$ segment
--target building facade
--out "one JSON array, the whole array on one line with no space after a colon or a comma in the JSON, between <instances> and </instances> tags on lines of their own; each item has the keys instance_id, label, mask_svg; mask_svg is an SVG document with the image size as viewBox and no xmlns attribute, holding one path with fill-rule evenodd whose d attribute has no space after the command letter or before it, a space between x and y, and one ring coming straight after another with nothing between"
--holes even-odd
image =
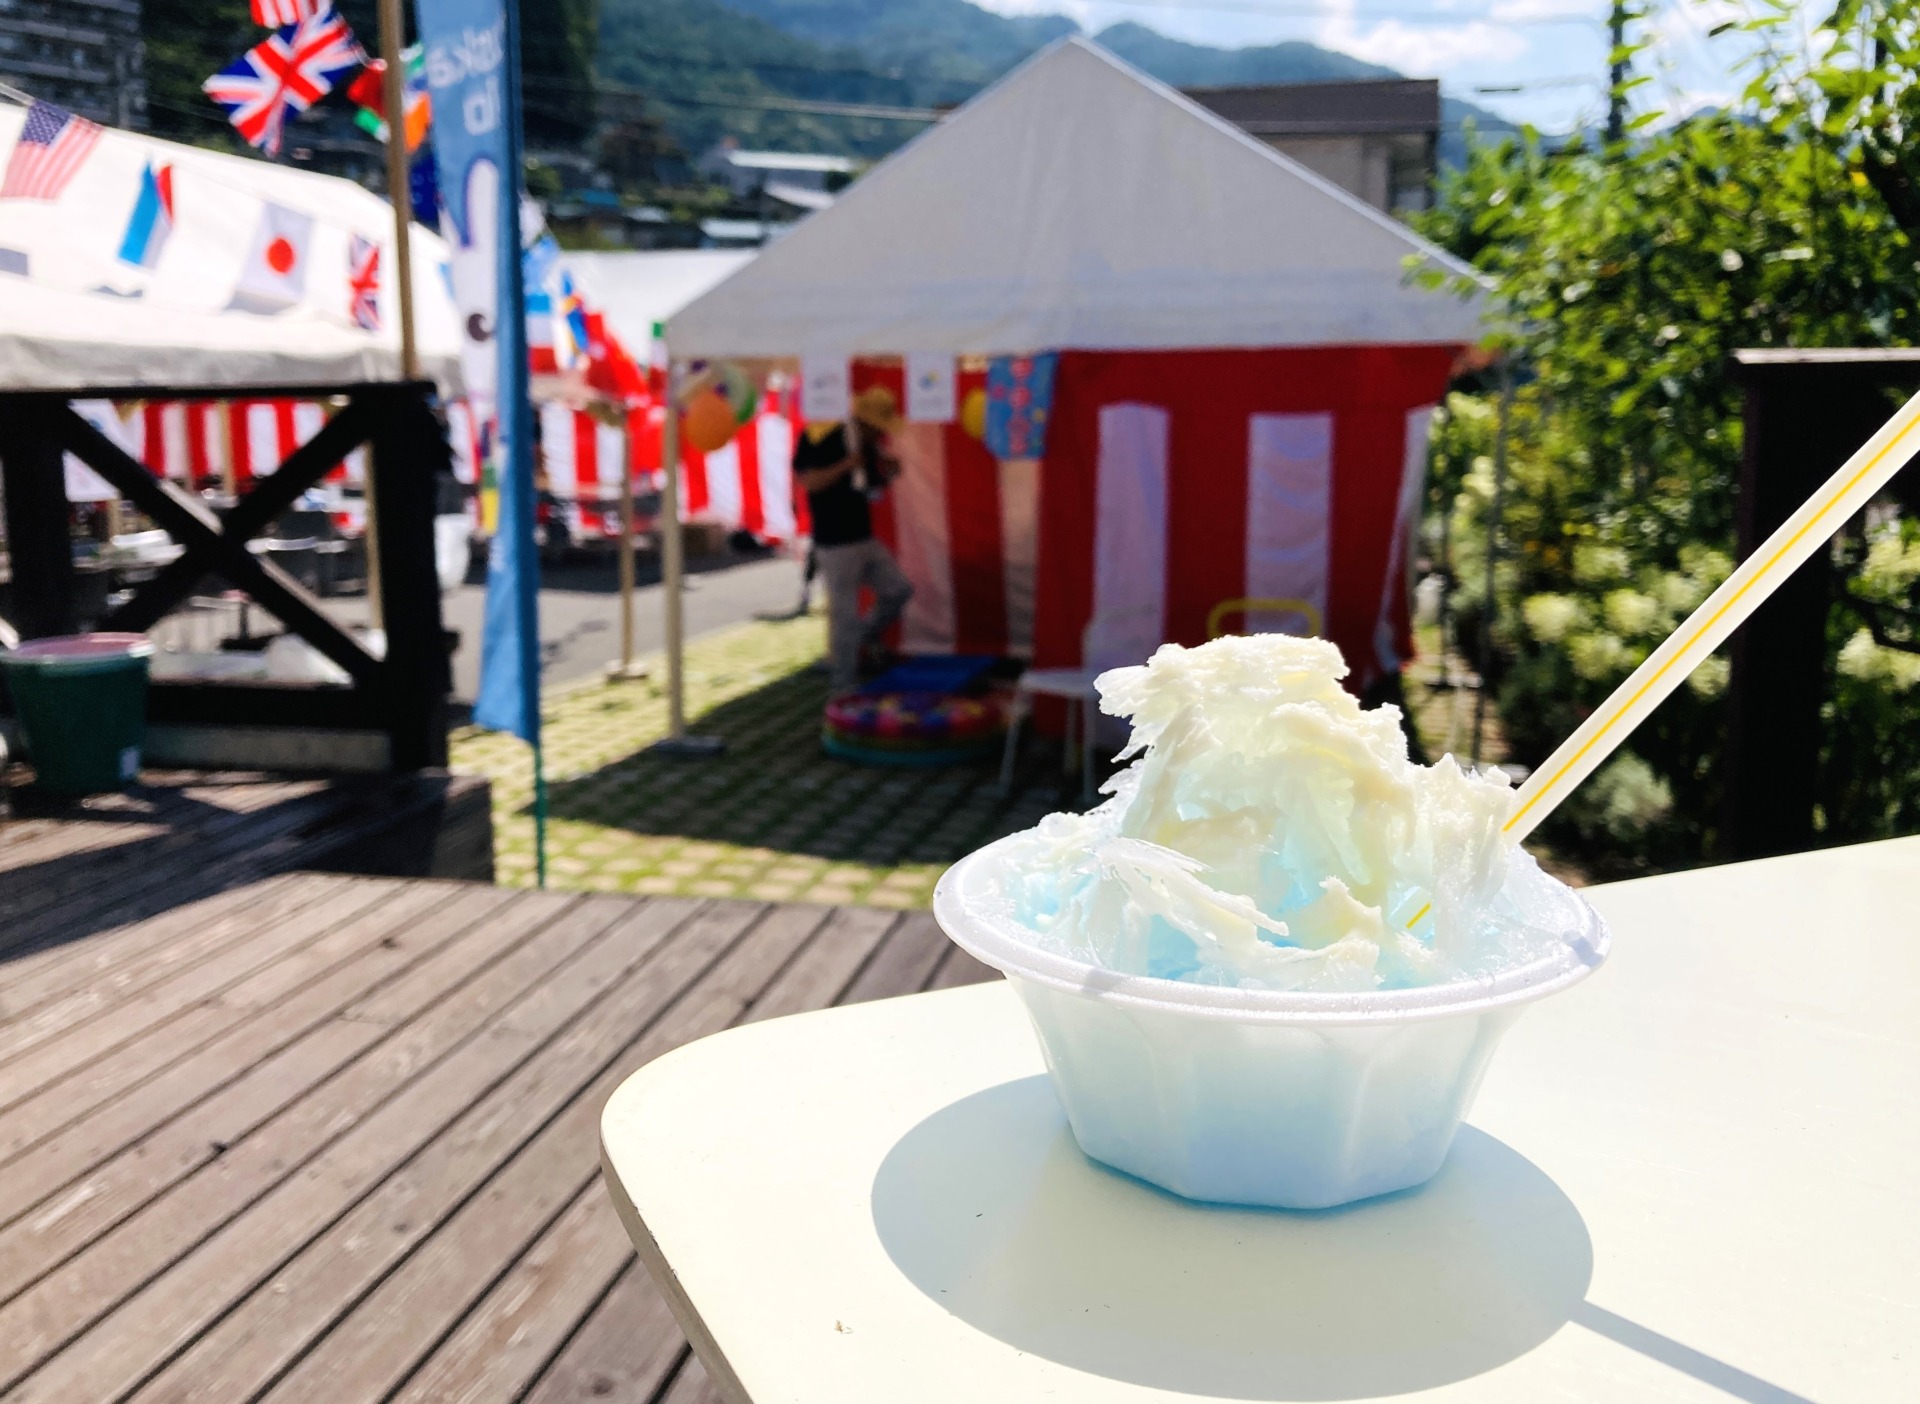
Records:
<instances>
[{"instance_id":1,"label":"building facade","mask_svg":"<svg viewBox=\"0 0 1920 1404\"><path fill-rule=\"evenodd\" d=\"M146 127L146 91L140 0L0 0L0 82L35 98L55 103L96 121L115 126L139 129Z\"/></svg>"},{"instance_id":2,"label":"building facade","mask_svg":"<svg viewBox=\"0 0 1920 1404\"><path fill-rule=\"evenodd\" d=\"M1384 213L1425 209L1431 203L1442 120L1441 90L1436 80L1382 79L1187 89L1187 97Z\"/></svg>"}]
</instances>

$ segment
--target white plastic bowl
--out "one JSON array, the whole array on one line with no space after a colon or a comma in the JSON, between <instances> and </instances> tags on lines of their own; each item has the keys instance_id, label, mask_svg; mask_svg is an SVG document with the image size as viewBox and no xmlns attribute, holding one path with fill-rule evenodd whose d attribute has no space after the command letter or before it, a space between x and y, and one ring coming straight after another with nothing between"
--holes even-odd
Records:
<instances>
[{"instance_id":1,"label":"white plastic bowl","mask_svg":"<svg viewBox=\"0 0 1920 1404\"><path fill-rule=\"evenodd\" d=\"M1577 983L1603 962L1611 939L1602 919L1581 901L1584 928L1550 956L1493 977L1424 988L1358 993L1301 993L1217 987L1115 973L1035 946L1006 896L1001 867L1015 836L981 848L946 871L933 896L936 919L957 945L1006 974L1031 1015L1054 1084L1078 1143L1090 1157L1192 1200L1296 1209L1329 1207L1422 1184L1439 1170L1497 1044L1526 1004Z\"/></svg>"}]
</instances>

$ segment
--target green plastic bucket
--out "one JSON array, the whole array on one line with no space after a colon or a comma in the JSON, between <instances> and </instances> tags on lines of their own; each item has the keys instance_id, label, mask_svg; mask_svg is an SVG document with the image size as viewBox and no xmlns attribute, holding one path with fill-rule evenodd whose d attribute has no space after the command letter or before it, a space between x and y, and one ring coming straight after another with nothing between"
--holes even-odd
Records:
<instances>
[{"instance_id":1,"label":"green plastic bucket","mask_svg":"<svg viewBox=\"0 0 1920 1404\"><path fill-rule=\"evenodd\" d=\"M121 790L136 779L146 727L146 697L152 644L144 635L98 633L34 640L0 656L39 786L52 794L75 796Z\"/></svg>"}]
</instances>

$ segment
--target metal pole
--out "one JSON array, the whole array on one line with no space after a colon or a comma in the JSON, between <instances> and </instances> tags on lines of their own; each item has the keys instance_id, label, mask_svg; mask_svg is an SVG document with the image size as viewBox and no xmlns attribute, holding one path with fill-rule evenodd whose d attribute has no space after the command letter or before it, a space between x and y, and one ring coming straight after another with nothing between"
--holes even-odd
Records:
<instances>
[{"instance_id":1,"label":"metal pole","mask_svg":"<svg viewBox=\"0 0 1920 1404\"><path fill-rule=\"evenodd\" d=\"M664 482L661 507L661 546L669 720L668 740L677 743L685 738L682 617L683 549L679 498L680 480L677 390L677 372L669 351L667 359L665 413L662 443Z\"/></svg>"},{"instance_id":2,"label":"metal pole","mask_svg":"<svg viewBox=\"0 0 1920 1404\"><path fill-rule=\"evenodd\" d=\"M1495 574L1500 526L1503 511L1511 408L1514 388L1511 360L1504 360L1494 450L1494 485L1487 526L1485 550L1485 592L1479 629L1479 686L1476 696L1470 761L1476 765L1481 757L1482 734L1488 684L1487 677L1491 661L1493 628L1496 611Z\"/></svg>"}]
</instances>

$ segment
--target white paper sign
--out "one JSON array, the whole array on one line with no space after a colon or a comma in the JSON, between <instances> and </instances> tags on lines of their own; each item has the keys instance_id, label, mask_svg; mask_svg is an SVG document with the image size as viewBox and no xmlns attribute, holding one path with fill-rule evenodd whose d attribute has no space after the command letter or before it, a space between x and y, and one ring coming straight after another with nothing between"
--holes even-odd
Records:
<instances>
[{"instance_id":1,"label":"white paper sign","mask_svg":"<svg viewBox=\"0 0 1920 1404\"><path fill-rule=\"evenodd\" d=\"M951 423L956 417L956 381L954 358L946 353L913 352L907 354L905 361L906 403L905 417L911 423Z\"/></svg>"},{"instance_id":2,"label":"white paper sign","mask_svg":"<svg viewBox=\"0 0 1920 1404\"><path fill-rule=\"evenodd\" d=\"M809 422L838 422L848 418L851 398L849 362L843 357L809 357L801 360L801 411L803 419Z\"/></svg>"}]
</instances>

